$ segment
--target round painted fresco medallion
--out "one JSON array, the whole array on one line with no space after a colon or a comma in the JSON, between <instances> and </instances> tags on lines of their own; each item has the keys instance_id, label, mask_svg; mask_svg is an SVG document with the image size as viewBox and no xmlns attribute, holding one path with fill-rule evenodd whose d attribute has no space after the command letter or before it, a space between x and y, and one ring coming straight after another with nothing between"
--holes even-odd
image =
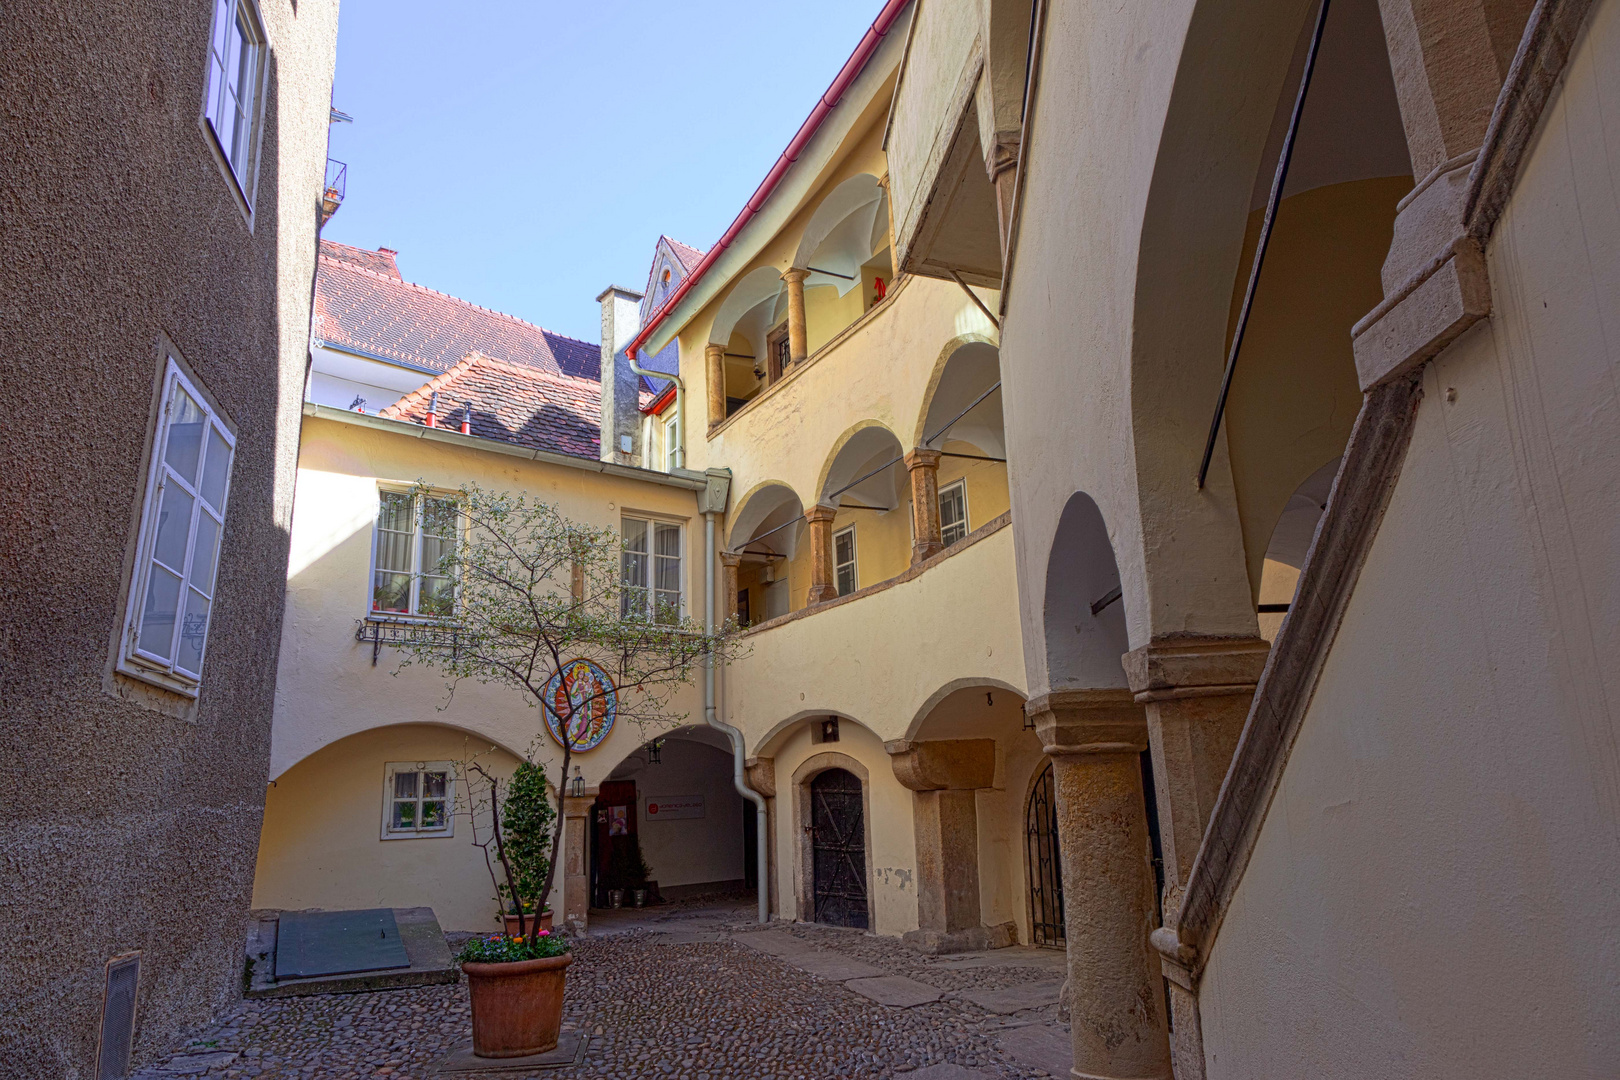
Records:
<instances>
[{"instance_id":1,"label":"round painted fresco medallion","mask_svg":"<svg viewBox=\"0 0 1620 1080\"><path fill-rule=\"evenodd\" d=\"M617 691L610 677L598 665L581 658L566 662L559 673L553 676L544 687L546 704L544 710L548 731L559 744L564 743L559 716L573 715L570 724L570 742L573 753L589 751L605 740L615 721L617 709Z\"/></svg>"}]
</instances>

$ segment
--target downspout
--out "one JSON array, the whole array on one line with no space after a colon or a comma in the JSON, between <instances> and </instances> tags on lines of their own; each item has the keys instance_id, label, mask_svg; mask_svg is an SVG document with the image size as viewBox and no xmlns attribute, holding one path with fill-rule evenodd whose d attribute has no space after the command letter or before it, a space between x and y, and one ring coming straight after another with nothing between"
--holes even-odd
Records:
<instances>
[{"instance_id":1,"label":"downspout","mask_svg":"<svg viewBox=\"0 0 1620 1080\"><path fill-rule=\"evenodd\" d=\"M684 385L679 375L665 372L645 370L638 365L635 358L635 348L626 349L626 357L631 371L640 376L666 380L673 383L676 391L674 404L677 420L678 445L676 455L676 468L686 468L685 448L686 444L686 430L682 408L684 396Z\"/></svg>"},{"instance_id":2,"label":"downspout","mask_svg":"<svg viewBox=\"0 0 1620 1080\"><path fill-rule=\"evenodd\" d=\"M767 807L765 797L746 784L745 743L740 729L720 721L717 714L715 680L715 655L711 648L703 664L704 702L704 718L708 725L724 732L732 744L734 786L741 795L756 805L756 856L758 891L758 921L763 924L770 920L769 905ZM705 524L704 599L704 624L707 632L713 633L715 626L715 574L716 548L715 515L724 509L729 492L730 472L724 469L712 469L707 472L709 483L703 494L702 505Z\"/></svg>"}]
</instances>

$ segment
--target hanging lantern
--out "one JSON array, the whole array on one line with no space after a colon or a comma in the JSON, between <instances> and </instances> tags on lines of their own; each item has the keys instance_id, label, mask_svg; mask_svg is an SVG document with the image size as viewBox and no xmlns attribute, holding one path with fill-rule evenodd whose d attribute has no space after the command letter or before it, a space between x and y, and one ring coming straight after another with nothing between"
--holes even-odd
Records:
<instances>
[{"instance_id":1,"label":"hanging lantern","mask_svg":"<svg viewBox=\"0 0 1620 1080\"><path fill-rule=\"evenodd\" d=\"M663 743L663 739L654 739L648 746L648 765L661 765L661 750Z\"/></svg>"}]
</instances>

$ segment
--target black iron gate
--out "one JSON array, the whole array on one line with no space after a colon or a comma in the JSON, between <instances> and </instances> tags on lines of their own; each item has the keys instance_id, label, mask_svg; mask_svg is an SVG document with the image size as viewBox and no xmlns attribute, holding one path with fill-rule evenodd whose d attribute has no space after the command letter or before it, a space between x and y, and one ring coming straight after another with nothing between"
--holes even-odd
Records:
<instances>
[{"instance_id":1,"label":"black iron gate","mask_svg":"<svg viewBox=\"0 0 1620 1080\"><path fill-rule=\"evenodd\" d=\"M1065 944L1061 859L1058 844L1053 766L1048 763L1033 786L1026 809L1026 860L1030 909L1031 940L1034 945L1061 947Z\"/></svg>"},{"instance_id":2,"label":"black iron gate","mask_svg":"<svg viewBox=\"0 0 1620 1080\"><path fill-rule=\"evenodd\" d=\"M864 929L868 927L867 894L864 841L864 819L861 783L853 774L841 769L831 769L816 776L810 784L813 864L813 890L814 920L820 923Z\"/></svg>"}]
</instances>

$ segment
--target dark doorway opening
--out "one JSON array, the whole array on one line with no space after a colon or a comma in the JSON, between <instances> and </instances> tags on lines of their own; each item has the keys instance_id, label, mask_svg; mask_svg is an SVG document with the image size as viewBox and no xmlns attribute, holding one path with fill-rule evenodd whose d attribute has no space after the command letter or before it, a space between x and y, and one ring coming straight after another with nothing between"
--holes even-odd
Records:
<instances>
[{"instance_id":1,"label":"dark doorway opening","mask_svg":"<svg viewBox=\"0 0 1620 1080\"><path fill-rule=\"evenodd\" d=\"M616 848L632 847L639 851L637 800L635 781L609 781L601 782L598 797L591 812L590 877L591 906L601 908L609 907L608 889L612 883L610 869Z\"/></svg>"},{"instance_id":2,"label":"dark doorway opening","mask_svg":"<svg viewBox=\"0 0 1620 1080\"><path fill-rule=\"evenodd\" d=\"M814 922L864 929L868 928L867 885L865 861L863 796L860 780L848 771L834 768L817 775L810 783L813 869L813 902Z\"/></svg>"},{"instance_id":3,"label":"dark doorway opening","mask_svg":"<svg viewBox=\"0 0 1620 1080\"><path fill-rule=\"evenodd\" d=\"M1032 788L1026 807L1026 862L1030 913L1031 943L1040 946L1062 948L1066 942L1064 918L1061 857L1058 842L1053 765L1048 761Z\"/></svg>"},{"instance_id":4,"label":"dark doorway opening","mask_svg":"<svg viewBox=\"0 0 1620 1080\"><path fill-rule=\"evenodd\" d=\"M744 800L742 807L743 825L743 859L745 887L751 890L758 890L758 870L756 854L758 829L757 822L757 812L753 803Z\"/></svg>"}]
</instances>

